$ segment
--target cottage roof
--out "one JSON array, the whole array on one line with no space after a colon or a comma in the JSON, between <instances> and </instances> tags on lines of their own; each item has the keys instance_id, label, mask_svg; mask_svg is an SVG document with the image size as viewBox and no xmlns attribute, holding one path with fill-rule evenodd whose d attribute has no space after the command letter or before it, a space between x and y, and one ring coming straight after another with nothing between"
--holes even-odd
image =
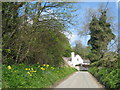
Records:
<instances>
[{"instance_id":1,"label":"cottage roof","mask_svg":"<svg viewBox=\"0 0 120 90\"><path fill-rule=\"evenodd\" d=\"M83 63L90 63L90 60L83 60Z\"/></svg>"}]
</instances>

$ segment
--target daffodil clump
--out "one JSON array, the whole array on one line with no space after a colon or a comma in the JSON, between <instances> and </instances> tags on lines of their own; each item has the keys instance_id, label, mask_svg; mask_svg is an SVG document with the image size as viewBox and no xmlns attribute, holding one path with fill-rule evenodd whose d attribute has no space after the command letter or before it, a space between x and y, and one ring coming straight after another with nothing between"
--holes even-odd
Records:
<instances>
[{"instance_id":1,"label":"daffodil clump","mask_svg":"<svg viewBox=\"0 0 120 90\"><path fill-rule=\"evenodd\" d=\"M25 72L26 70L27 72L26 71L27 75L32 76L34 75L32 74L38 72L32 68L25 68ZM48 69L50 65L46 64L42 64L44 65L39 66L41 65L36 66L41 70L44 71ZM11 70L12 68L9 64L7 67L8 70ZM51 69L54 69L54 67L51 67ZM16 70L13 72L18 72ZM38 62L37 64L39 64Z\"/></svg>"},{"instance_id":2,"label":"daffodil clump","mask_svg":"<svg viewBox=\"0 0 120 90\"><path fill-rule=\"evenodd\" d=\"M26 73L30 76L32 76L32 73L36 72L38 71L36 71L32 68L25 68L25 70L29 71Z\"/></svg>"},{"instance_id":3,"label":"daffodil clump","mask_svg":"<svg viewBox=\"0 0 120 90\"><path fill-rule=\"evenodd\" d=\"M45 64L43 64L41 68L39 65L38 67L40 67L40 69L44 71L45 70L51 65Z\"/></svg>"},{"instance_id":4,"label":"daffodil clump","mask_svg":"<svg viewBox=\"0 0 120 90\"><path fill-rule=\"evenodd\" d=\"M44 64L42 65L48 68L50 65L46 64Z\"/></svg>"},{"instance_id":5,"label":"daffodil clump","mask_svg":"<svg viewBox=\"0 0 120 90\"><path fill-rule=\"evenodd\" d=\"M54 67L48 64L45 64L41 65L38 63L35 65L31 65L29 66L24 64L14 65L3 65L3 88L47 88L55 83L55 82L60 80L72 73L75 72L75 69L68 67L63 68L61 67Z\"/></svg>"},{"instance_id":6,"label":"daffodil clump","mask_svg":"<svg viewBox=\"0 0 120 90\"><path fill-rule=\"evenodd\" d=\"M42 67L39 69L44 70L46 69Z\"/></svg>"},{"instance_id":7,"label":"daffodil clump","mask_svg":"<svg viewBox=\"0 0 120 90\"><path fill-rule=\"evenodd\" d=\"M9 65L8 67L7 65L8 70L12 69L13 68Z\"/></svg>"}]
</instances>

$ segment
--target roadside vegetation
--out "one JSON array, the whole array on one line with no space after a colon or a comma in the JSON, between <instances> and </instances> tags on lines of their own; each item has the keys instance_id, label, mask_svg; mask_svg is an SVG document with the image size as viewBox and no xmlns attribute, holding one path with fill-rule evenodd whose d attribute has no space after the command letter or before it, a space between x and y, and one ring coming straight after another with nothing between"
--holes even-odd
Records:
<instances>
[{"instance_id":1,"label":"roadside vegetation","mask_svg":"<svg viewBox=\"0 0 120 90\"><path fill-rule=\"evenodd\" d=\"M56 82L64 78L74 72L75 72L75 69L69 67L65 67L64 65L64 61L62 57L69 57L71 54L72 49L68 39L65 34L66 33L71 33L66 29L73 24L74 15L70 13L76 11L76 10L72 8L72 3L47 2L2 2L2 55L2 62L3 66L2 69L3 71L2 76L3 74L2 81L2 88L45 88L49 87L55 83ZM39 65L37 64L35 63L39 63Z\"/></svg>"},{"instance_id":2,"label":"roadside vegetation","mask_svg":"<svg viewBox=\"0 0 120 90\"><path fill-rule=\"evenodd\" d=\"M111 10L103 8L104 9L100 8L98 10L90 9L87 12L86 24L84 24L84 26L83 30L79 32L80 36L89 35L90 37L90 39L88 41L88 46L83 46L80 41L76 41L76 45L73 48L74 52L80 55L83 59L87 59L91 61L91 63L90 67L88 71L94 76L104 85L106 89L111 90L116 90L120 89L120 76L119 78L120 72L120 48L119 44L117 44L119 38L120 37L115 34L117 30L117 34L118 32L117 27L116 23L115 23L111 21L111 18L115 18L109 14Z\"/></svg>"},{"instance_id":3,"label":"roadside vegetation","mask_svg":"<svg viewBox=\"0 0 120 90\"><path fill-rule=\"evenodd\" d=\"M93 15L90 23L89 24L90 35L91 37L89 41L88 40L88 44L91 46L91 50L88 56L91 61L91 67L89 68L89 72L90 72L104 85L106 89L110 90L114 88L114 90L118 90L120 87L120 80L119 76L120 72L119 63L119 47L116 49L112 46L116 44L118 37L116 40L116 36L113 32L114 29L110 28L112 27L112 23L108 22L108 17L107 12L109 11L105 10L101 10L101 12L99 13L101 13L99 17L98 17L95 15ZM113 39L114 43L113 44L109 44ZM110 51L111 46L112 48Z\"/></svg>"},{"instance_id":4,"label":"roadside vegetation","mask_svg":"<svg viewBox=\"0 0 120 90\"><path fill-rule=\"evenodd\" d=\"M100 83L101 81L101 84L103 84L107 90L114 90L112 89L117 90L120 88L120 78L119 77L120 73L120 69L114 69L102 67L101 68L95 67L91 67L89 70L90 73L91 71L91 74L95 76Z\"/></svg>"},{"instance_id":5,"label":"roadside vegetation","mask_svg":"<svg viewBox=\"0 0 120 90\"><path fill-rule=\"evenodd\" d=\"M27 66L29 65L22 64L18 64L20 65L13 65L9 66L3 65L3 79L2 77L3 81L2 88L49 88L57 82L58 82L62 79L63 79L77 70L73 69L75 68L67 67L54 67L47 64L39 65L41 64L34 64Z\"/></svg>"},{"instance_id":6,"label":"roadside vegetation","mask_svg":"<svg viewBox=\"0 0 120 90\"><path fill-rule=\"evenodd\" d=\"M75 69L69 67L65 67L63 57L70 57L71 52L73 51L78 54L84 59L89 59L91 62L91 66L89 70L106 88L116 88L120 88L120 81L119 77L120 69L120 58L119 54L120 49L118 46L118 49L114 48L114 44L116 48L117 40L118 42L118 37L113 33L116 29L117 26L109 21L114 17L109 17L108 10L106 9L101 9L94 13L91 12L91 15L88 15L89 20L84 21L87 23L84 27L83 32L88 32L85 34L90 36L87 47L83 46L80 41L76 42L76 45L72 48L65 33L70 34L69 28L77 24L76 13L77 10L72 3L58 2L2 2L2 49L3 79L2 77L3 88L48 88L56 82L64 78L74 72L75 72Z\"/></svg>"}]
</instances>

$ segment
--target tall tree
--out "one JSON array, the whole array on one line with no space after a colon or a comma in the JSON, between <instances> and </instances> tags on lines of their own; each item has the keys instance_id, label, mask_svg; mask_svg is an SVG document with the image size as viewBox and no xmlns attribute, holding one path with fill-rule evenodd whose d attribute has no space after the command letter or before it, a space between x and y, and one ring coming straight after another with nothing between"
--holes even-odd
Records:
<instances>
[{"instance_id":1,"label":"tall tree","mask_svg":"<svg viewBox=\"0 0 120 90\"><path fill-rule=\"evenodd\" d=\"M111 40L115 38L115 36L112 32L111 28L109 27L111 26L110 23L107 23L107 18L106 11L102 11L101 14L101 15L98 20L94 15L92 18L92 20L89 25L90 33L91 38L90 39L88 42L89 45L91 45L92 49L91 48L92 54L90 54L94 56L91 56L95 58L92 58L93 62L97 60L98 60L103 57L104 54L107 49L108 45Z\"/></svg>"}]
</instances>

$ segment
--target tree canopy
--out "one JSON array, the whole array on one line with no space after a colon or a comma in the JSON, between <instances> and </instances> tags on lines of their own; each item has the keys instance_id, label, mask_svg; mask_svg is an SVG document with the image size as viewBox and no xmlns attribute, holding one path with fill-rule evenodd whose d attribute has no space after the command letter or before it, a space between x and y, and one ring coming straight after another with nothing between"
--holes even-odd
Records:
<instances>
[{"instance_id":1,"label":"tree canopy","mask_svg":"<svg viewBox=\"0 0 120 90\"><path fill-rule=\"evenodd\" d=\"M49 2L45 2L37 3L39 2L34 3L30 2L3 2L2 8L2 23L3 35L2 33L3 38L3 42L2 46L3 48L3 63L8 64L12 64L17 63L15 64L22 63L33 64L38 62L42 64L45 63L47 63L53 65L59 65L64 62L63 61L62 57L65 56L70 56L71 49L70 44L68 39L63 32L65 32L68 25L69 24L67 23L72 24L72 14L70 14L70 10L73 10L71 4L72 3L59 3ZM64 10L64 12L61 12L61 10ZM70 9L67 8L70 7Z\"/></svg>"}]
</instances>

